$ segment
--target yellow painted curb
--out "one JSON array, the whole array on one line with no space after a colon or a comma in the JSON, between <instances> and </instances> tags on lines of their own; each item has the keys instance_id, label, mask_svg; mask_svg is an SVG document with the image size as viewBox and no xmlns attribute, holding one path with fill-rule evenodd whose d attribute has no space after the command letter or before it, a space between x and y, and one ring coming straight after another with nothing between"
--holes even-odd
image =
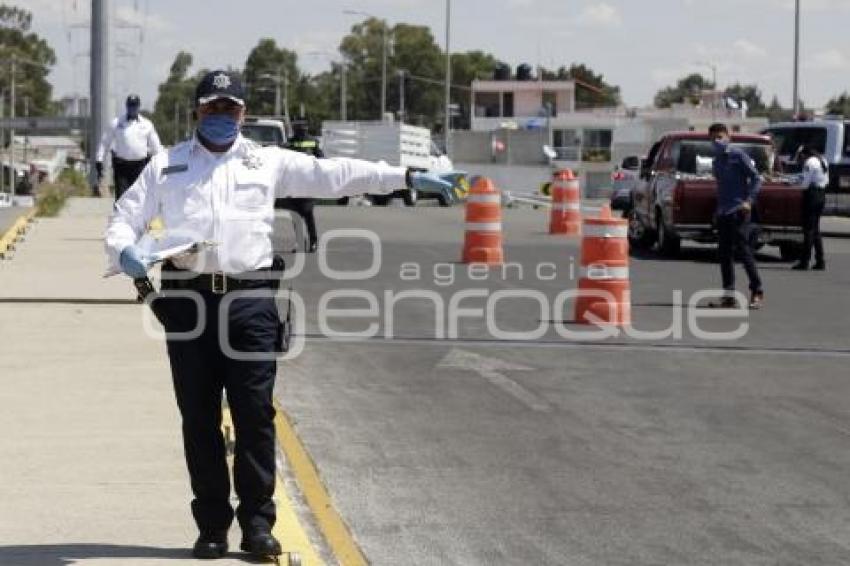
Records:
<instances>
[{"instance_id":1,"label":"yellow painted curb","mask_svg":"<svg viewBox=\"0 0 850 566\"><path fill-rule=\"evenodd\" d=\"M5 258L9 251L14 251L16 242L26 231L35 214L35 208L29 212L18 217L12 225L0 238L0 258Z\"/></svg>"},{"instance_id":2,"label":"yellow painted curb","mask_svg":"<svg viewBox=\"0 0 850 566\"><path fill-rule=\"evenodd\" d=\"M311 544L305 529L298 519L292 499L288 493L279 475L276 477L275 494L277 520L273 529L273 534L282 544L284 551L280 564L287 565L288 555L295 553L299 554L302 566L324 566L324 562L320 558L318 553ZM225 431L229 426L232 435L234 428L229 408L224 408L222 426Z\"/></svg>"},{"instance_id":3,"label":"yellow painted curb","mask_svg":"<svg viewBox=\"0 0 850 566\"><path fill-rule=\"evenodd\" d=\"M276 411L275 426L278 439L302 493L315 518L320 529L336 558L342 566L367 566L368 562L353 537L348 528L336 510L312 460L295 432L290 420L280 405L276 402Z\"/></svg>"}]
</instances>

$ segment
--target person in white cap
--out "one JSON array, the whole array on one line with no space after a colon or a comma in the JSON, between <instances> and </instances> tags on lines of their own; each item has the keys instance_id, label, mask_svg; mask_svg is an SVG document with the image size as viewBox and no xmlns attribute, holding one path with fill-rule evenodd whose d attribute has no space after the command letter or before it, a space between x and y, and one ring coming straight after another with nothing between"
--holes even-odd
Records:
<instances>
[{"instance_id":1,"label":"person in white cap","mask_svg":"<svg viewBox=\"0 0 850 566\"><path fill-rule=\"evenodd\" d=\"M103 135L96 154L96 166L97 184L101 182L103 175L103 163L108 152L111 156L115 188L115 200L119 199L135 181L152 156L160 152L162 148L157 132L152 122L140 114L140 97L131 93L125 101L126 113L112 120L110 127Z\"/></svg>"},{"instance_id":2,"label":"person in white cap","mask_svg":"<svg viewBox=\"0 0 850 566\"><path fill-rule=\"evenodd\" d=\"M271 533L277 515L272 497L275 484L275 441L273 393L282 326L274 296L279 278L270 275L273 264L272 242L275 196L334 198L367 193L389 193L402 187L444 190L452 185L439 177L385 164L349 159L324 159L276 147L262 147L241 136L239 129L245 115L244 95L238 75L221 70L208 73L196 87L196 114L198 124L193 138L153 157L134 185L118 200L106 232L106 248L110 261L135 280L146 281L150 260L136 244L154 217L160 217L167 231L192 234L194 240L209 240L218 244L186 257L169 261L163 267L163 289L192 293L194 300L165 293L156 298L165 330L175 392L181 415L185 453L194 497L191 508L200 533L192 552L198 558L222 557L228 550L227 531L235 515L230 502L230 481L221 426L221 392L226 392L235 426L234 486L240 501L235 514L242 530L242 549L258 557L281 555L281 545ZM247 290L268 290L261 296L243 296ZM180 337L179 333L190 331L200 325L200 334Z\"/></svg>"}]
</instances>

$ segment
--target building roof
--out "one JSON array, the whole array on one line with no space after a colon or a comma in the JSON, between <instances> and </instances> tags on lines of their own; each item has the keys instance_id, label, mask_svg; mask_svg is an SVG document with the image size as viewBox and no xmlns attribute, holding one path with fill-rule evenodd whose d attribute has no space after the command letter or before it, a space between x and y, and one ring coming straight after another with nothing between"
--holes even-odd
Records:
<instances>
[{"instance_id":1,"label":"building roof","mask_svg":"<svg viewBox=\"0 0 850 566\"><path fill-rule=\"evenodd\" d=\"M489 91L493 90L500 91L524 91L557 90L575 90L575 82L571 80L548 81L530 80L523 81L519 80L507 80L503 81L495 80L484 80L474 79L471 86L473 91Z\"/></svg>"}]
</instances>

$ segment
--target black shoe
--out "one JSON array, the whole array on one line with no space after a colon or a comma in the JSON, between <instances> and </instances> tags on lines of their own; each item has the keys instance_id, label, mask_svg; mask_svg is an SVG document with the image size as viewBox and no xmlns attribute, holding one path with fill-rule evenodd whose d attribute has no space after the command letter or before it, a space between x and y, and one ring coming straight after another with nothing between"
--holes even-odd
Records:
<instances>
[{"instance_id":1,"label":"black shoe","mask_svg":"<svg viewBox=\"0 0 850 566\"><path fill-rule=\"evenodd\" d=\"M216 559L224 557L228 550L227 531L203 531L200 534L193 547L192 554L195 558L202 559Z\"/></svg>"},{"instance_id":2,"label":"black shoe","mask_svg":"<svg viewBox=\"0 0 850 566\"><path fill-rule=\"evenodd\" d=\"M804 271L809 269L809 268L808 264L800 262L792 266L791 270L799 270Z\"/></svg>"},{"instance_id":3,"label":"black shoe","mask_svg":"<svg viewBox=\"0 0 850 566\"><path fill-rule=\"evenodd\" d=\"M730 297L723 297L718 301L710 302L708 306L711 308L734 309L739 308L739 303L734 297Z\"/></svg>"},{"instance_id":4,"label":"black shoe","mask_svg":"<svg viewBox=\"0 0 850 566\"><path fill-rule=\"evenodd\" d=\"M825 262L816 262L812 268L813 270L820 271L824 271L826 268Z\"/></svg>"},{"instance_id":5,"label":"black shoe","mask_svg":"<svg viewBox=\"0 0 850 566\"><path fill-rule=\"evenodd\" d=\"M282 555L282 549L278 540L270 532L257 532L248 535L244 535L240 547L244 551L255 557L270 557Z\"/></svg>"}]
</instances>

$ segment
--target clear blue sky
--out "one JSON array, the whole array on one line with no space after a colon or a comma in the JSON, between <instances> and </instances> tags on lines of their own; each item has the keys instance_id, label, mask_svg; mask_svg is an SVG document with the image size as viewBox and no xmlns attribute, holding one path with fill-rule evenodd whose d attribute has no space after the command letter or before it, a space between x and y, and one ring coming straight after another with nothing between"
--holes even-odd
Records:
<instances>
[{"instance_id":1,"label":"clear blue sky","mask_svg":"<svg viewBox=\"0 0 850 566\"><path fill-rule=\"evenodd\" d=\"M715 64L721 86L737 81L759 83L768 101L775 93L785 105L790 104L793 37L793 0L453 0L452 50L483 49L514 65L524 62L552 67L583 61L621 87L625 102L635 107L651 103L654 92L688 72L701 72L710 78L712 70L699 62ZM314 72L328 68L328 57L314 52L333 52L350 26L361 18L342 13L346 9L365 11L388 20L429 26L442 46L445 38L445 4L444 0L241 0L237 2L216 0L113 0L113 13L122 21L144 25L144 42L140 46L136 29L118 28L112 34L122 52L136 55L115 57L115 91L139 91L145 107L152 105L157 86L165 77L176 52L183 48L194 54L197 66L240 66L259 38L269 37L300 54L302 67ZM803 0L801 95L807 105L821 106L830 96L850 89L850 0ZM90 0L6 0L34 12L34 31L47 38L59 57L51 76L56 95L88 91L88 30L72 26L87 22Z\"/></svg>"}]
</instances>

